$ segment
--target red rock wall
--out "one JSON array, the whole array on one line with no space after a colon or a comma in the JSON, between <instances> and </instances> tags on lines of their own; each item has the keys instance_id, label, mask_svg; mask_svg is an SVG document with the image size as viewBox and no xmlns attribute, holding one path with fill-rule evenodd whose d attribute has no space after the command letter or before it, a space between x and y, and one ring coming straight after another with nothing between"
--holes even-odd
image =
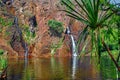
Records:
<instances>
[{"instance_id":1,"label":"red rock wall","mask_svg":"<svg viewBox=\"0 0 120 80\"><path fill-rule=\"evenodd\" d=\"M75 38L77 41L78 37L77 38L80 29L81 31L83 27L83 26L84 25L79 22L66 16L65 12L59 10L65 9L60 5L59 0L15 0L14 4L12 5L14 6L16 11L15 10L14 15L17 15L19 17L20 23L24 24L28 24L29 26L29 22L28 20L31 16L35 15L36 16L37 24L38 24L37 27L36 33L37 35L34 42L30 44L29 49L29 55L32 56L40 57L43 56L50 56L50 47L52 43L58 43L60 39L61 38L50 36L49 32L49 28L47 24L48 20L53 19L63 22L64 26L64 28L65 30L67 26L71 24L71 26L70 27ZM62 37L66 36L65 37L65 39L62 46L60 47L62 48L57 49L55 56L70 56L71 54L71 43L70 39L68 35L63 34ZM23 5L24 3L24 7Z\"/></svg>"}]
</instances>

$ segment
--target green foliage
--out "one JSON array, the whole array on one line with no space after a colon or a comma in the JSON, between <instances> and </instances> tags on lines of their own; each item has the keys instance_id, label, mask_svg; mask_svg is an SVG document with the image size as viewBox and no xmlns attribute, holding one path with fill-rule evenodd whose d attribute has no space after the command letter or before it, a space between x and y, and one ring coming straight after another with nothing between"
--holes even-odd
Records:
<instances>
[{"instance_id":1,"label":"green foliage","mask_svg":"<svg viewBox=\"0 0 120 80\"><path fill-rule=\"evenodd\" d=\"M0 54L1 56L4 52L4 50L0 49Z\"/></svg>"},{"instance_id":2,"label":"green foliage","mask_svg":"<svg viewBox=\"0 0 120 80\"><path fill-rule=\"evenodd\" d=\"M74 0L75 2L74 1L74 6L77 6L74 8L70 6L69 7L69 3L73 3L72 1L68 0L68 2L66 2L63 0L62 1L62 2L67 8L68 6L70 10L66 9L67 10L62 10L64 11L68 14L67 15L79 21L83 22L86 26L81 33L79 37L78 43L77 47L79 48L79 45L82 44L83 44L83 50L85 50L85 48L86 48L88 44L87 43L90 39L91 43L92 50L91 51L91 55L95 55L98 56L99 59L101 56L101 50L100 52L101 46L101 38L102 40L101 31L102 28L106 28L106 26L104 26L105 21L109 20L110 18L113 14L109 9L105 11L101 11L100 9L101 5L101 1L99 0ZM108 5L103 6L105 7ZM104 2L105 4L105 1Z\"/></svg>"},{"instance_id":3,"label":"green foliage","mask_svg":"<svg viewBox=\"0 0 120 80\"><path fill-rule=\"evenodd\" d=\"M7 19L6 21L4 18L0 17L0 24L3 26L9 26L7 27L12 26L12 22Z\"/></svg>"},{"instance_id":4,"label":"green foliage","mask_svg":"<svg viewBox=\"0 0 120 80\"><path fill-rule=\"evenodd\" d=\"M1 58L0 61L0 70L6 68L7 64L7 60L3 58Z\"/></svg>"},{"instance_id":5,"label":"green foliage","mask_svg":"<svg viewBox=\"0 0 120 80\"><path fill-rule=\"evenodd\" d=\"M4 51L3 49L0 49L0 70L5 68L7 65L7 60L3 57Z\"/></svg>"},{"instance_id":6,"label":"green foliage","mask_svg":"<svg viewBox=\"0 0 120 80\"><path fill-rule=\"evenodd\" d=\"M108 44L114 44L112 45L117 44L118 38L117 39L118 35L117 37L118 32L117 28L107 28L107 30L103 28L102 30L101 28L101 36L106 40L104 41Z\"/></svg>"},{"instance_id":7,"label":"green foliage","mask_svg":"<svg viewBox=\"0 0 120 80\"><path fill-rule=\"evenodd\" d=\"M108 28L103 28L101 31L103 39L104 37L105 42L107 45L111 45L113 48L113 50L117 50L115 49L120 50L119 47L119 34L120 34L119 30L120 30L118 26L119 25L117 25L120 20L120 17L115 14L113 15L112 15L110 19L106 21L105 22L105 23L107 27ZM118 51L117 53L119 53ZM109 46L109 48L110 48L110 47Z\"/></svg>"},{"instance_id":8,"label":"green foliage","mask_svg":"<svg viewBox=\"0 0 120 80\"><path fill-rule=\"evenodd\" d=\"M10 34L9 31L7 31L9 27L11 27L13 23L8 19L5 18L5 19L1 17L0 18L0 32L1 34L3 30L4 32L2 33L6 35L4 37L8 36Z\"/></svg>"},{"instance_id":9,"label":"green foliage","mask_svg":"<svg viewBox=\"0 0 120 80\"><path fill-rule=\"evenodd\" d=\"M65 2L68 3L69 6L73 8L75 8L75 5L73 3L71 3L72 2L72 0L70 0L71 2L69 2L69 0L64 0ZM66 7L66 9L72 11L71 8L68 7ZM62 0L60 1L61 5L65 5L62 3Z\"/></svg>"},{"instance_id":10,"label":"green foliage","mask_svg":"<svg viewBox=\"0 0 120 80\"><path fill-rule=\"evenodd\" d=\"M34 34L30 32L29 27L28 25L23 25L22 30L23 36L26 42L29 44L33 41L36 35L34 32Z\"/></svg>"},{"instance_id":11,"label":"green foliage","mask_svg":"<svg viewBox=\"0 0 120 80\"><path fill-rule=\"evenodd\" d=\"M111 4L108 3L108 0L73 0L75 1L74 5L78 7L74 8L68 5L73 2L69 1L71 0L67 0L70 2L68 3L66 2L63 0L62 1L62 2L66 7L66 10L62 10L64 11L68 14L67 15L79 21L83 22L86 26L80 34L79 36L77 48L79 49L79 45L82 44L82 50L81 52L85 52L86 49L85 49L88 44L87 44L90 40L91 42L91 46L92 48L90 52L91 52L91 56L97 56L96 62L97 61L99 61L102 73L105 73L103 74L102 74L105 78L102 79L117 79L118 74L118 70L115 68L118 67L113 64L115 63L120 64L119 60L120 54L120 17L118 12L120 11L120 8L116 7L115 5ZM106 51L108 51L105 47L105 50L102 44L102 40L103 41L108 44L105 45L109 46L110 52L112 52L111 54L107 54L107 52L105 52ZM110 58L105 58L103 57L107 55L107 57L109 57ZM107 68L108 66L108 70L103 69L106 68ZM68 6L70 10L67 9L68 8ZM112 58L109 60L107 59ZM111 48L112 46L112 50ZM82 53L84 54L86 53ZM81 53L80 55L82 55ZM114 57L111 57L112 56Z\"/></svg>"},{"instance_id":12,"label":"green foliage","mask_svg":"<svg viewBox=\"0 0 120 80\"><path fill-rule=\"evenodd\" d=\"M49 28L50 26L50 31L52 36L56 36L61 37L64 29L63 24L64 23L54 20L49 20L48 23Z\"/></svg>"},{"instance_id":13,"label":"green foliage","mask_svg":"<svg viewBox=\"0 0 120 80\"><path fill-rule=\"evenodd\" d=\"M101 73L102 77L103 75L102 80L112 79L110 80L116 80L118 77L119 73L118 73L116 68L114 64L111 59L107 56L103 56L101 59L100 70L102 74Z\"/></svg>"}]
</instances>

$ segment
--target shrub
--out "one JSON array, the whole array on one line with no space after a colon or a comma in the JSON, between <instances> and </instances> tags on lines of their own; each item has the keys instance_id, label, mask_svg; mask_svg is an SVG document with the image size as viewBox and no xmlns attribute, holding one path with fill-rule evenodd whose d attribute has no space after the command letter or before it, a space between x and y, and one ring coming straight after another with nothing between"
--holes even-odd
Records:
<instances>
[{"instance_id":1,"label":"shrub","mask_svg":"<svg viewBox=\"0 0 120 80\"><path fill-rule=\"evenodd\" d=\"M3 19L5 18L0 17L0 24L3 26L9 26L7 27L12 26L13 23L9 20L7 19Z\"/></svg>"},{"instance_id":2,"label":"shrub","mask_svg":"<svg viewBox=\"0 0 120 80\"><path fill-rule=\"evenodd\" d=\"M61 37L64 29L63 24L64 23L54 20L49 20L48 22L48 26L51 28L49 29L52 37L53 36Z\"/></svg>"},{"instance_id":3,"label":"shrub","mask_svg":"<svg viewBox=\"0 0 120 80\"><path fill-rule=\"evenodd\" d=\"M23 35L24 38L27 43L30 44L34 39L36 35L35 33L31 33L28 25L23 25L22 31Z\"/></svg>"},{"instance_id":4,"label":"shrub","mask_svg":"<svg viewBox=\"0 0 120 80\"><path fill-rule=\"evenodd\" d=\"M10 32L9 34L9 31L7 31L13 24L11 20L9 19L0 17L0 33L6 34L5 35L5 37L9 36Z\"/></svg>"}]
</instances>

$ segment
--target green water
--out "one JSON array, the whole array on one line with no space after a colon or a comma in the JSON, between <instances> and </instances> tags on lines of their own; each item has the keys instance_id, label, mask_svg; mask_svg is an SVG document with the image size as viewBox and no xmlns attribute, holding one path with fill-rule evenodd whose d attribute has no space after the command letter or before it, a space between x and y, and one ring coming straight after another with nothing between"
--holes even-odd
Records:
<instances>
[{"instance_id":1,"label":"green water","mask_svg":"<svg viewBox=\"0 0 120 80\"><path fill-rule=\"evenodd\" d=\"M97 65L95 62L95 60L90 60L90 57L85 57L82 59L68 57L65 57L61 58L33 58L25 61L24 59L9 59L8 62L7 75L7 79L5 80L119 80L119 73L116 69L114 65L110 59L108 58L102 58L101 63L101 65Z\"/></svg>"}]
</instances>

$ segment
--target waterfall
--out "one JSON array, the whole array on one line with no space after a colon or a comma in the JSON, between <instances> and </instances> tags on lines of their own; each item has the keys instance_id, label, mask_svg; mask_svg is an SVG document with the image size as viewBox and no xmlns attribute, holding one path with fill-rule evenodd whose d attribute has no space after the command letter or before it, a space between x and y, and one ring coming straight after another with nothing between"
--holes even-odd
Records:
<instances>
[{"instance_id":1,"label":"waterfall","mask_svg":"<svg viewBox=\"0 0 120 80\"><path fill-rule=\"evenodd\" d=\"M20 37L20 39L23 49L24 47L25 53L24 52L25 55L25 60L27 60L28 53L28 49L27 44L23 39L22 32L18 25L18 19L15 15L14 21L14 25L15 25Z\"/></svg>"},{"instance_id":2,"label":"waterfall","mask_svg":"<svg viewBox=\"0 0 120 80\"><path fill-rule=\"evenodd\" d=\"M27 60L28 54L28 48L26 43L24 43L25 45L24 50L25 48L25 60Z\"/></svg>"},{"instance_id":3,"label":"waterfall","mask_svg":"<svg viewBox=\"0 0 120 80\"><path fill-rule=\"evenodd\" d=\"M75 41L73 36L71 35L70 35L72 42L72 50L73 56L77 56L76 47Z\"/></svg>"},{"instance_id":4,"label":"waterfall","mask_svg":"<svg viewBox=\"0 0 120 80\"><path fill-rule=\"evenodd\" d=\"M69 33L71 33L69 27L67 27L67 34L69 34L72 42L72 54L73 56L77 56L77 53L76 46L74 38L72 34Z\"/></svg>"}]
</instances>

